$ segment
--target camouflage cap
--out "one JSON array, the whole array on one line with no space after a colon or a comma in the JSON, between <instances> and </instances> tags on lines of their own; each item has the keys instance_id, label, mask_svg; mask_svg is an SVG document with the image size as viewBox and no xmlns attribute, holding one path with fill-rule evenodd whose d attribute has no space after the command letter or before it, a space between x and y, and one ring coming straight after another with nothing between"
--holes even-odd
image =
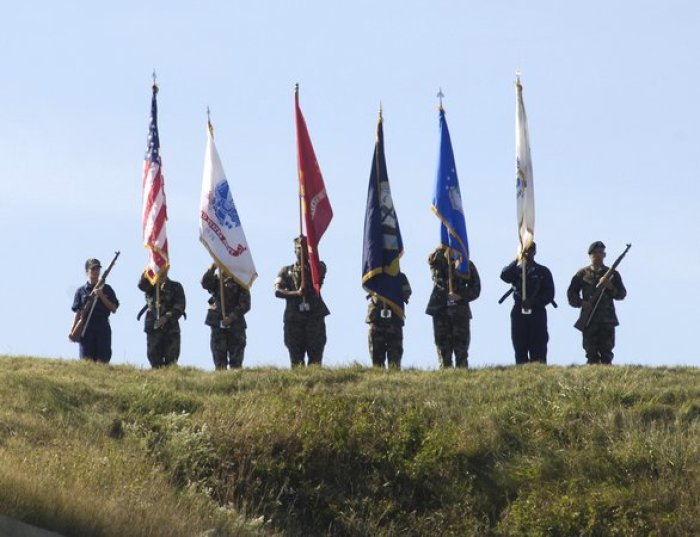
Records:
<instances>
[{"instance_id":1,"label":"camouflage cap","mask_svg":"<svg viewBox=\"0 0 700 537\"><path fill-rule=\"evenodd\" d=\"M95 267L100 268L101 268L101 264L99 260L94 258L89 258L85 263L85 269L86 271L91 269Z\"/></svg>"},{"instance_id":2,"label":"camouflage cap","mask_svg":"<svg viewBox=\"0 0 700 537\"><path fill-rule=\"evenodd\" d=\"M596 249L602 249L604 250L606 248L604 243L601 241L596 241L592 243L591 244L588 249L588 254L590 255Z\"/></svg>"}]
</instances>

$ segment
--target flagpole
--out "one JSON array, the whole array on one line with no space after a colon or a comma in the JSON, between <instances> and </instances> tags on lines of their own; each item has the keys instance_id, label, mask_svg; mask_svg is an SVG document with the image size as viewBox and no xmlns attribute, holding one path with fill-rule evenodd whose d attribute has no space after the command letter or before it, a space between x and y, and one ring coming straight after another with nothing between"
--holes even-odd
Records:
<instances>
[{"instance_id":1,"label":"flagpole","mask_svg":"<svg viewBox=\"0 0 700 537\"><path fill-rule=\"evenodd\" d=\"M302 180L303 171L301 167L301 163L298 155L299 203L299 248L300 280L299 287L297 290L302 297L302 303L306 303L306 298L303 293L306 286L305 275L306 275L304 254L303 227L303 203ZM297 125L297 151L299 151L299 138L298 134L299 110L299 84L295 83L295 118Z\"/></svg>"},{"instance_id":2,"label":"flagpole","mask_svg":"<svg viewBox=\"0 0 700 537\"><path fill-rule=\"evenodd\" d=\"M221 264L217 260L216 264L219 272L219 283L220 299L222 319L222 324L226 317L225 301L224 290L224 270Z\"/></svg>"},{"instance_id":3,"label":"flagpole","mask_svg":"<svg viewBox=\"0 0 700 537\"><path fill-rule=\"evenodd\" d=\"M302 189L302 182L300 179L298 193L299 191L299 233L300 237L303 236L303 207L302 200L303 196ZM296 82L294 91L295 93L295 101L296 109L299 110L299 84ZM300 166L298 171L299 175L303 173ZM296 120L298 121L298 117Z\"/></svg>"},{"instance_id":4,"label":"flagpole","mask_svg":"<svg viewBox=\"0 0 700 537\"><path fill-rule=\"evenodd\" d=\"M521 310L523 314L529 314L530 310L522 305L525 301L527 297L526 284L526 258L523 251L521 255L521 286L522 290L521 297Z\"/></svg>"},{"instance_id":5,"label":"flagpole","mask_svg":"<svg viewBox=\"0 0 700 537\"><path fill-rule=\"evenodd\" d=\"M156 322L158 322L160 318L160 277L159 279L160 269L156 275L156 287L155 310L155 314ZM157 77L155 67L153 70L152 77L153 81L152 88L154 99L159 90L157 83Z\"/></svg>"},{"instance_id":6,"label":"flagpole","mask_svg":"<svg viewBox=\"0 0 700 537\"><path fill-rule=\"evenodd\" d=\"M450 296L454 294L453 270L452 261L452 250L448 245L446 248L445 256L447 260L448 270L448 301L451 300ZM438 106L438 111L443 111L443 103L444 93L440 87L437 95L436 95L439 101Z\"/></svg>"},{"instance_id":7,"label":"flagpole","mask_svg":"<svg viewBox=\"0 0 700 537\"><path fill-rule=\"evenodd\" d=\"M160 318L160 283L158 279L155 286L156 287L155 310L156 325L155 328L159 328L158 327L157 325Z\"/></svg>"},{"instance_id":8,"label":"flagpole","mask_svg":"<svg viewBox=\"0 0 700 537\"><path fill-rule=\"evenodd\" d=\"M524 243L521 233L523 222L519 222L520 250L521 262L521 312L524 314L528 314L532 312L522 305L527 299L526 272L527 266L526 248L528 244ZM516 124L518 119L518 111L522 97L522 86L520 80L520 70L516 69L516 79L515 84L516 88ZM519 166L516 170L517 175L521 173ZM516 139L519 134L516 125Z\"/></svg>"},{"instance_id":9,"label":"flagpole","mask_svg":"<svg viewBox=\"0 0 700 537\"><path fill-rule=\"evenodd\" d=\"M453 271L452 263L451 248L447 247L445 255L447 257L448 271L448 301L450 300L449 296L454 294Z\"/></svg>"}]
</instances>

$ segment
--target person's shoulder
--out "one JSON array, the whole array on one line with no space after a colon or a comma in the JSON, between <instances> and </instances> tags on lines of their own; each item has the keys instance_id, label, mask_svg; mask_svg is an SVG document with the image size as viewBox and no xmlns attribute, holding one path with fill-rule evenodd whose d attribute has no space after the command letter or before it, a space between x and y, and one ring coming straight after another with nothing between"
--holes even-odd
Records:
<instances>
[{"instance_id":1,"label":"person's shoulder","mask_svg":"<svg viewBox=\"0 0 700 537\"><path fill-rule=\"evenodd\" d=\"M283 265L280 269L278 273L279 276L285 275L293 271L295 264L290 264L292 265Z\"/></svg>"},{"instance_id":2,"label":"person's shoulder","mask_svg":"<svg viewBox=\"0 0 700 537\"><path fill-rule=\"evenodd\" d=\"M546 266L539 263L538 263L535 265L539 268L537 269L543 272L551 275L551 270Z\"/></svg>"},{"instance_id":3,"label":"person's shoulder","mask_svg":"<svg viewBox=\"0 0 700 537\"><path fill-rule=\"evenodd\" d=\"M589 265L582 267L576 271L575 276L575 277L582 278L588 274L592 273L592 267Z\"/></svg>"}]
</instances>

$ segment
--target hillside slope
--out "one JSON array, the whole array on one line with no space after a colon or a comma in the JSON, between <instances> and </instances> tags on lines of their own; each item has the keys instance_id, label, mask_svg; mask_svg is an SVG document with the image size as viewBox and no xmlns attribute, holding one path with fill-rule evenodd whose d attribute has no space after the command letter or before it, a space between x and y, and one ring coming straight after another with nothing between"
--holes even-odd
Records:
<instances>
[{"instance_id":1,"label":"hillside slope","mask_svg":"<svg viewBox=\"0 0 700 537\"><path fill-rule=\"evenodd\" d=\"M216 373L183 368L153 371L69 361L0 356L0 513L69 536L437 535L482 536L690 536L700 533L700 371L692 368L666 369L603 367L562 368L538 366L460 371L378 371L359 368L298 370L261 369Z\"/></svg>"}]
</instances>

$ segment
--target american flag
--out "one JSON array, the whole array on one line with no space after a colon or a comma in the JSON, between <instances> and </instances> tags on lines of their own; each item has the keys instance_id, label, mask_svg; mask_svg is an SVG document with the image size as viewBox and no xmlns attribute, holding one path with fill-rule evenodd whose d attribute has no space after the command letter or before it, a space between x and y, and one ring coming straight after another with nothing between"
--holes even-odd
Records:
<instances>
[{"instance_id":1,"label":"american flag","mask_svg":"<svg viewBox=\"0 0 700 537\"><path fill-rule=\"evenodd\" d=\"M143 182L143 200L142 217L144 246L151 251L144 274L154 286L161 277L163 270L167 269L169 265L168 247L166 229L167 212L162 167L157 120L157 97L158 87L154 81L147 146L144 163Z\"/></svg>"}]
</instances>

